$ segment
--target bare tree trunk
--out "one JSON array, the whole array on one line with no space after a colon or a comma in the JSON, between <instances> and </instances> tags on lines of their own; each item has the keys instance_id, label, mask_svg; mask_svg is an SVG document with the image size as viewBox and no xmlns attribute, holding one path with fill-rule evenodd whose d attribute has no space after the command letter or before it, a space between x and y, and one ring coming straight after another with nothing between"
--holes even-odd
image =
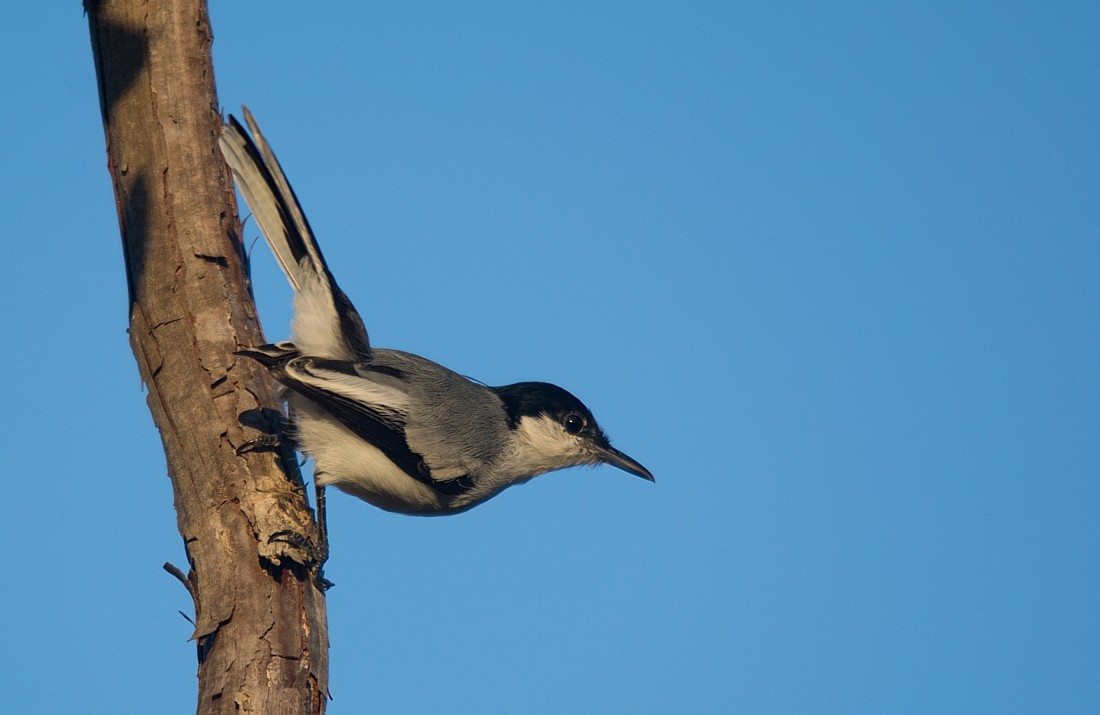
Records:
<instances>
[{"instance_id":1,"label":"bare tree trunk","mask_svg":"<svg viewBox=\"0 0 1100 715\"><path fill-rule=\"evenodd\" d=\"M257 433L241 425L242 416L270 429L276 404L267 376L254 362L233 356L236 348L264 343L250 292L229 174L216 144L220 125L210 51L212 39L205 0L86 0L107 142L109 170L114 183L129 284L131 344L149 394L148 403L164 444L178 518L190 565L188 576L177 571L195 600L200 713L321 713L327 697L327 628L324 598L309 575L310 555L270 536L288 530L316 541L315 527L294 460L267 452L237 456L234 449Z\"/></svg>"}]
</instances>

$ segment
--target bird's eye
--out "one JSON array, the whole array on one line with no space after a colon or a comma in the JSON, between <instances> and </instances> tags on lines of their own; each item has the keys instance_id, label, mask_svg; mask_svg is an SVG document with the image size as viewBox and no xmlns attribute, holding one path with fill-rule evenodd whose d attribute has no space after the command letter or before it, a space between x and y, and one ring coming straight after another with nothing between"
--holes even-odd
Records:
<instances>
[{"instance_id":1,"label":"bird's eye","mask_svg":"<svg viewBox=\"0 0 1100 715\"><path fill-rule=\"evenodd\" d=\"M585 418L579 414L574 412L566 415L563 420L563 425L566 431L571 434L578 434L584 430L587 425Z\"/></svg>"}]
</instances>

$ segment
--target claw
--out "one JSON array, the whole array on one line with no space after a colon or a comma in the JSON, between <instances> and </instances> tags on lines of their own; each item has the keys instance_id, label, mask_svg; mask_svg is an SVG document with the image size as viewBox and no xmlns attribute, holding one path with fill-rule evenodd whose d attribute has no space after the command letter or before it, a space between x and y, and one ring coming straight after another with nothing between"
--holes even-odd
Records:
<instances>
[{"instance_id":1,"label":"claw","mask_svg":"<svg viewBox=\"0 0 1100 715\"><path fill-rule=\"evenodd\" d=\"M268 434L247 441L236 448L235 452L238 456L255 451L268 450L278 450L285 442L283 435L273 434Z\"/></svg>"},{"instance_id":2,"label":"claw","mask_svg":"<svg viewBox=\"0 0 1100 715\"><path fill-rule=\"evenodd\" d=\"M327 539L322 539L323 543L318 547L310 538L294 530L281 530L270 535L268 543L281 542L302 550L306 553L309 562L308 566L313 582L320 591L324 592L333 587L334 583L325 578L323 570L328 557Z\"/></svg>"}]
</instances>

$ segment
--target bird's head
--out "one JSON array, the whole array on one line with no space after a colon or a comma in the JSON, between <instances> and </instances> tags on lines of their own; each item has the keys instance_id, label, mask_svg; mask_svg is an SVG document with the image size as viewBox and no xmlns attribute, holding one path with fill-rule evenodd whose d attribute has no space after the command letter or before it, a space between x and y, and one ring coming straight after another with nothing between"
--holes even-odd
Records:
<instances>
[{"instance_id":1,"label":"bird's head","mask_svg":"<svg viewBox=\"0 0 1100 715\"><path fill-rule=\"evenodd\" d=\"M512 444L509 456L510 467L517 472L516 477L529 477L549 471L579 465L608 464L650 481L654 481L653 475L640 463L611 446L609 439L596 422L590 410L578 399L563 388L544 382L524 382L493 389L501 399L507 412Z\"/></svg>"}]
</instances>

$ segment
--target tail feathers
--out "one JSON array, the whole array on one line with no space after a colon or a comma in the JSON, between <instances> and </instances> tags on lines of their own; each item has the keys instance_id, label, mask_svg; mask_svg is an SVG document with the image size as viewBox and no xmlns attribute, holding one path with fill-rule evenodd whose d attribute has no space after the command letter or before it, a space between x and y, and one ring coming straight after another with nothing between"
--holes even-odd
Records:
<instances>
[{"instance_id":1,"label":"tail feathers","mask_svg":"<svg viewBox=\"0 0 1100 715\"><path fill-rule=\"evenodd\" d=\"M366 359L370 352L368 335L359 315L332 277L300 204L279 163L249 110L243 106L243 115L252 135L230 114L219 141L224 157L232 170L237 184L275 257L295 291L295 341L303 351L315 356L354 360Z\"/></svg>"},{"instance_id":2,"label":"tail feathers","mask_svg":"<svg viewBox=\"0 0 1100 715\"><path fill-rule=\"evenodd\" d=\"M250 112L245 108L244 115L252 131L252 138L237 119L230 114L219 141L224 156L233 172L238 186L281 267L296 291L301 289L300 263L304 257L316 266L323 266L324 262L303 212L270 147L264 139Z\"/></svg>"}]
</instances>

